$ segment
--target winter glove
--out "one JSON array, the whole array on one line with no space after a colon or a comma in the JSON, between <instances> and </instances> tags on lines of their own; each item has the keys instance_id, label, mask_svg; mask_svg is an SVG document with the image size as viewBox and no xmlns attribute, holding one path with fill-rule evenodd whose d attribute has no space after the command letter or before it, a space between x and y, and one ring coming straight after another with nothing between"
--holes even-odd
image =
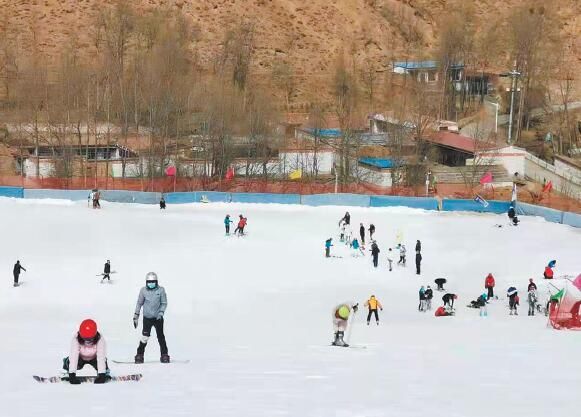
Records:
<instances>
[{"instance_id":1,"label":"winter glove","mask_svg":"<svg viewBox=\"0 0 581 417\"><path fill-rule=\"evenodd\" d=\"M138 325L139 316L138 315L134 315L133 320L133 324L135 329L137 329Z\"/></svg>"},{"instance_id":2,"label":"winter glove","mask_svg":"<svg viewBox=\"0 0 581 417\"><path fill-rule=\"evenodd\" d=\"M107 375L104 373L99 373L97 377L94 381L94 384L102 384L107 382Z\"/></svg>"},{"instance_id":3,"label":"winter glove","mask_svg":"<svg viewBox=\"0 0 581 417\"><path fill-rule=\"evenodd\" d=\"M69 373L69 377L68 377L70 385L71 384L76 385L81 383L81 381L77 378L75 373Z\"/></svg>"}]
</instances>

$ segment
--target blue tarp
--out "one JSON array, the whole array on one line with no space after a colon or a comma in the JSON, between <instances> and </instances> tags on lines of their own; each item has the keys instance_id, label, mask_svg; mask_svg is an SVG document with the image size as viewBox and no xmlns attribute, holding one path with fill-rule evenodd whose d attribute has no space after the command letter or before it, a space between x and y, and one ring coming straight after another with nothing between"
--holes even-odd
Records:
<instances>
[{"instance_id":1,"label":"blue tarp","mask_svg":"<svg viewBox=\"0 0 581 417\"><path fill-rule=\"evenodd\" d=\"M324 129L304 128L306 129L302 129L313 136L315 135L323 137L340 137L341 135L341 130L339 129Z\"/></svg>"},{"instance_id":2,"label":"blue tarp","mask_svg":"<svg viewBox=\"0 0 581 417\"><path fill-rule=\"evenodd\" d=\"M89 190L67 190L45 189L24 189L24 199L59 199L75 201L83 200L87 200L88 197L91 191Z\"/></svg>"},{"instance_id":3,"label":"blue tarp","mask_svg":"<svg viewBox=\"0 0 581 417\"><path fill-rule=\"evenodd\" d=\"M370 196L370 207L386 207L399 206L430 210L438 210L438 200L434 198L422 197L411 197L389 196Z\"/></svg>"},{"instance_id":4,"label":"blue tarp","mask_svg":"<svg viewBox=\"0 0 581 417\"><path fill-rule=\"evenodd\" d=\"M402 162L397 160L385 158L380 158L366 157L364 158L360 158L359 161L360 163L381 169L388 169L401 166Z\"/></svg>"},{"instance_id":5,"label":"blue tarp","mask_svg":"<svg viewBox=\"0 0 581 417\"><path fill-rule=\"evenodd\" d=\"M19 187L8 187L0 186L0 197L2 197L23 198L23 188Z\"/></svg>"},{"instance_id":6,"label":"blue tarp","mask_svg":"<svg viewBox=\"0 0 581 417\"><path fill-rule=\"evenodd\" d=\"M503 213L507 213L511 202L501 201L488 201L488 206L486 207L472 200L443 199L442 204L442 211L467 211L480 212L495 213L499 214Z\"/></svg>"},{"instance_id":7,"label":"blue tarp","mask_svg":"<svg viewBox=\"0 0 581 417\"><path fill-rule=\"evenodd\" d=\"M151 204L158 204L161 196L161 193L151 192L123 191L125 190L101 190L101 199L104 201L124 203Z\"/></svg>"},{"instance_id":8,"label":"blue tarp","mask_svg":"<svg viewBox=\"0 0 581 417\"><path fill-rule=\"evenodd\" d=\"M534 205L526 203L517 203L516 210L518 214L522 215L539 216L544 218L548 221L558 223L563 223L563 212L549 208Z\"/></svg>"},{"instance_id":9,"label":"blue tarp","mask_svg":"<svg viewBox=\"0 0 581 417\"><path fill-rule=\"evenodd\" d=\"M355 206L368 207L370 204L370 196L355 194L314 194L312 195L303 195L301 200L303 205L316 206L323 206L327 205L340 206Z\"/></svg>"},{"instance_id":10,"label":"blue tarp","mask_svg":"<svg viewBox=\"0 0 581 417\"><path fill-rule=\"evenodd\" d=\"M264 203L287 204L301 204L301 196L298 194L280 194L258 193L232 193L232 202L245 203Z\"/></svg>"},{"instance_id":11,"label":"blue tarp","mask_svg":"<svg viewBox=\"0 0 581 417\"><path fill-rule=\"evenodd\" d=\"M569 225L574 227L581 228L581 214L579 214L568 212L563 212L562 221L563 224Z\"/></svg>"},{"instance_id":12,"label":"blue tarp","mask_svg":"<svg viewBox=\"0 0 581 417\"><path fill-rule=\"evenodd\" d=\"M231 202L231 193L224 192L202 191L196 192L179 192L163 194L167 204L173 204L196 203L202 202L202 196L209 202Z\"/></svg>"}]
</instances>

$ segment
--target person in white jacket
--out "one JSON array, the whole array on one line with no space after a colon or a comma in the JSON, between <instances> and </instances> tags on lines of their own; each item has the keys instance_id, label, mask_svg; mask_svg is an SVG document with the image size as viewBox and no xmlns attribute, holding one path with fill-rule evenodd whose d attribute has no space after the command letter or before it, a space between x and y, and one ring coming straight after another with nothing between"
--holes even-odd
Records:
<instances>
[{"instance_id":1,"label":"person in white jacket","mask_svg":"<svg viewBox=\"0 0 581 417\"><path fill-rule=\"evenodd\" d=\"M87 363L97 370L98 375L94 382L96 384L101 384L110 380L106 357L106 344L105 340L97 330L97 324L91 319L86 319L81 324L78 331L71 342L70 355L63 360L63 369L68 372L68 380L70 384L80 384L80 380L76 376L77 370L82 369Z\"/></svg>"}]
</instances>

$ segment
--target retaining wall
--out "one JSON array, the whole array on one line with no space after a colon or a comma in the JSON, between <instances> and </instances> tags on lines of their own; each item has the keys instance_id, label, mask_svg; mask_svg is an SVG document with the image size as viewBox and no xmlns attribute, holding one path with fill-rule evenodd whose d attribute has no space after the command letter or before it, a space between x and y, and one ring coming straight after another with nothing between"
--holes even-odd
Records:
<instances>
[{"instance_id":1,"label":"retaining wall","mask_svg":"<svg viewBox=\"0 0 581 417\"><path fill-rule=\"evenodd\" d=\"M499 214L507 212L510 206L510 202L502 201L488 201L488 206L484 207L483 205L472 200L446 199L442 199L442 211L467 211L478 212L495 213Z\"/></svg>"},{"instance_id":2,"label":"retaining wall","mask_svg":"<svg viewBox=\"0 0 581 417\"><path fill-rule=\"evenodd\" d=\"M23 198L23 188L19 187L0 187L0 196L3 197L19 198Z\"/></svg>"},{"instance_id":3,"label":"retaining wall","mask_svg":"<svg viewBox=\"0 0 581 417\"><path fill-rule=\"evenodd\" d=\"M422 197L411 197L389 196L370 196L370 207L388 207L399 206L430 210L438 210L438 200L434 198Z\"/></svg>"}]
</instances>

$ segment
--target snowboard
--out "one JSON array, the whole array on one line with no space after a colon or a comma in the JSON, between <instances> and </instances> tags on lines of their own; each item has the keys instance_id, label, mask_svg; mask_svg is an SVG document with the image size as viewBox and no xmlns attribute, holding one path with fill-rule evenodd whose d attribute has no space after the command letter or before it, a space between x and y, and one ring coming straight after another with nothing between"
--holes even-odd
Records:
<instances>
[{"instance_id":1,"label":"snowboard","mask_svg":"<svg viewBox=\"0 0 581 417\"><path fill-rule=\"evenodd\" d=\"M119 364L135 364L135 360L119 361L121 360L110 360L114 363ZM177 359L179 360L170 359L170 364L173 363L178 363L183 364L188 363L191 361L189 359L181 360ZM158 360L147 360L143 362L143 364L162 363ZM137 364L135 365L140 365L142 364Z\"/></svg>"},{"instance_id":2,"label":"snowboard","mask_svg":"<svg viewBox=\"0 0 581 417\"><path fill-rule=\"evenodd\" d=\"M105 273L100 273L95 276L100 276L104 277L105 275ZM112 275L110 274L114 274L118 272L116 271L112 271L108 274Z\"/></svg>"},{"instance_id":3,"label":"snowboard","mask_svg":"<svg viewBox=\"0 0 581 417\"><path fill-rule=\"evenodd\" d=\"M33 375L34 380L40 383L59 383L64 382L68 383L69 381L68 376L60 377L62 376L44 377ZM142 378L142 374L129 374L127 375L111 376L107 382L113 382L138 381ZM78 376L79 381L82 383L93 383L97 376Z\"/></svg>"}]
</instances>

